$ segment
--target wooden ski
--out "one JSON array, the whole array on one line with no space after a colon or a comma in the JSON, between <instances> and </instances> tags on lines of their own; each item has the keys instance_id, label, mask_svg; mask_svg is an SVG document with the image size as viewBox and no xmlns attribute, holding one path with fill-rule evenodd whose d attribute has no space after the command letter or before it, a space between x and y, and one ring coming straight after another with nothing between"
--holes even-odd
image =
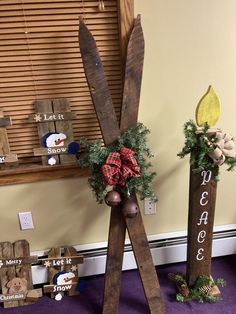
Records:
<instances>
[{"instance_id":1,"label":"wooden ski","mask_svg":"<svg viewBox=\"0 0 236 314\"><path fill-rule=\"evenodd\" d=\"M102 132L104 141L107 146L114 143L119 135L137 123L138 107L142 73L144 44L141 26L140 17L138 17L131 35L127 55L127 64L125 72L124 96L123 96L121 128L119 129L108 87L95 41L92 35L81 19L80 21L79 36L79 43L85 71L94 105ZM130 240L133 248L136 261L151 314L161 314L165 312L163 303L161 297L160 288L155 268L152 259L146 234L140 213L134 218L123 217L121 207L115 205L111 210L106 272L104 297L103 314L117 313L119 304L120 286L120 280L122 268L123 253L126 227L128 229ZM140 43L141 51L136 63L135 54ZM134 93L127 95L130 91L130 87L134 89ZM135 73L137 74L137 80L133 81Z\"/></svg>"}]
</instances>

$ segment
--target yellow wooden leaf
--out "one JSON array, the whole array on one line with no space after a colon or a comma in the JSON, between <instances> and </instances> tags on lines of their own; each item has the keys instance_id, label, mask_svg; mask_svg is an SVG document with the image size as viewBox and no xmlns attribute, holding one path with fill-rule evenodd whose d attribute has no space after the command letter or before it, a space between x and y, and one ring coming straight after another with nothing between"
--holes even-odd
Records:
<instances>
[{"instance_id":1,"label":"yellow wooden leaf","mask_svg":"<svg viewBox=\"0 0 236 314\"><path fill-rule=\"evenodd\" d=\"M202 98L197 106L196 111L196 121L198 126L203 126L205 122L207 122L209 126L214 126L217 122L220 116L220 104L219 99L214 90L210 85L207 92Z\"/></svg>"}]
</instances>

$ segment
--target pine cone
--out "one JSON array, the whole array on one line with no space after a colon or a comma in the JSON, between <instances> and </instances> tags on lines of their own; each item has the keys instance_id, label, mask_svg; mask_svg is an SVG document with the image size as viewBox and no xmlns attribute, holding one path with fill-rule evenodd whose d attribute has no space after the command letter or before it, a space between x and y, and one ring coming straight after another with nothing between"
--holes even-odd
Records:
<instances>
[{"instance_id":1,"label":"pine cone","mask_svg":"<svg viewBox=\"0 0 236 314\"><path fill-rule=\"evenodd\" d=\"M199 288L199 290L200 292L206 295L208 295L211 290L212 290L212 286L210 285L205 285Z\"/></svg>"}]
</instances>

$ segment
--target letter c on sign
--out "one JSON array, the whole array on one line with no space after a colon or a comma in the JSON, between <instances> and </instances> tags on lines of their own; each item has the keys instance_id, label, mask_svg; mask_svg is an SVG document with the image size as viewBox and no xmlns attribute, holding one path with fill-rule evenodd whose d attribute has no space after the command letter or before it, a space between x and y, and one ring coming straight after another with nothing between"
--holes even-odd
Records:
<instances>
[{"instance_id":1,"label":"letter c on sign","mask_svg":"<svg viewBox=\"0 0 236 314\"><path fill-rule=\"evenodd\" d=\"M205 240L206 235L206 231L204 230L203 230L199 232L198 237L197 239L198 243L203 243Z\"/></svg>"}]
</instances>

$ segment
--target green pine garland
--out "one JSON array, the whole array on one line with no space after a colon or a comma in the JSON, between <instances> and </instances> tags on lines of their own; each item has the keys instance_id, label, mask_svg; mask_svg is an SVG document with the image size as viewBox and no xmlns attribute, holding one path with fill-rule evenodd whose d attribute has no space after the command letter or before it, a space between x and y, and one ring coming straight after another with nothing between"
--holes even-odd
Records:
<instances>
[{"instance_id":1,"label":"green pine garland","mask_svg":"<svg viewBox=\"0 0 236 314\"><path fill-rule=\"evenodd\" d=\"M183 293L177 293L176 296L176 300L180 302L185 302L193 300L195 300L201 303L206 302L216 302L221 300L221 297L219 296L212 295L204 292L202 289L204 286L208 286L213 287L214 285L224 287L226 286L226 283L224 279L220 278L214 281L213 280L212 278L205 275L200 275L197 279L195 283L192 287L189 287L189 293L187 296L182 294ZM183 274L178 272L174 274L174 281L175 281L177 285L186 285L187 287L187 283L186 276Z\"/></svg>"},{"instance_id":2,"label":"green pine garland","mask_svg":"<svg viewBox=\"0 0 236 314\"><path fill-rule=\"evenodd\" d=\"M137 177L133 177L127 180L125 187L115 186L116 190L126 197L130 194L136 193L139 194L141 199L148 197L155 201L157 200L156 196L151 187L151 183L156 173L154 172L149 172L149 168L151 167L151 163L147 159L153 156L150 150L147 146L147 136L150 132L142 123L138 123L135 127L131 128L119 137L117 143L108 147L101 146L101 141L90 141L84 138L79 141L84 151L79 158L79 166L84 167L88 167L91 171L91 175L88 180L90 185L96 196L97 202L102 203L105 196L108 190L108 186L103 177L101 169L102 166L111 152L119 151L123 146L135 151L135 157L141 170L141 175Z\"/></svg>"},{"instance_id":3,"label":"green pine garland","mask_svg":"<svg viewBox=\"0 0 236 314\"><path fill-rule=\"evenodd\" d=\"M184 158L186 155L190 154L190 164L194 172L200 172L203 170L211 170L216 177L219 172L219 166L215 165L212 159L207 155L215 149L209 146L208 142L209 138L207 131L210 127L206 122L203 128L203 132L199 134L196 134L197 126L191 119L190 121L186 122L184 126L185 144L182 150L178 155L180 158ZM228 166L227 170L230 171L234 170L236 163L236 158L226 157L224 164ZM216 140L213 136L210 140L213 145Z\"/></svg>"}]
</instances>

